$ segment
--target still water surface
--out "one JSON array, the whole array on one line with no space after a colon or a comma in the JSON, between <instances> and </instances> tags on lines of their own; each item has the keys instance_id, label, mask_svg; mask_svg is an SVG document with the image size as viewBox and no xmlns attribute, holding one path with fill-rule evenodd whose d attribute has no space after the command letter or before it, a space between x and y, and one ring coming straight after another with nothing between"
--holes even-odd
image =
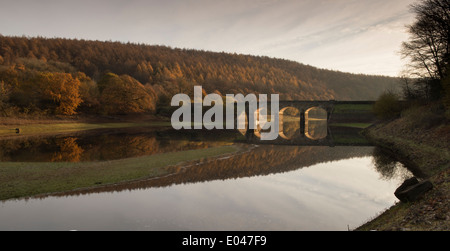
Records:
<instances>
[{"instance_id":1,"label":"still water surface","mask_svg":"<svg viewBox=\"0 0 450 251\"><path fill-rule=\"evenodd\" d=\"M0 203L0 230L206 230L346 230L357 227L396 202L393 193L409 172L400 165L391 160L387 161L375 147L339 147L259 146L250 151L228 158L206 162L186 169L183 173L163 179L115 187L110 189L100 189L79 193L25 200L11 200ZM107 140L102 141L121 157L132 155L142 155L175 150L166 146L176 146L176 150L194 149L225 144L216 134L212 139L195 136L183 139L170 133L144 132L132 134L110 133L108 138L128 143L128 147L123 150L123 144L109 144ZM89 140L90 136L72 135L57 138L61 143L70 138L82 152L75 160L82 161L93 156L100 156L115 159L111 153L106 153L106 146L97 145L99 141ZM3 147L3 161L30 161L30 159L18 159L12 152L30 152L17 147L8 151ZM48 147L50 153L46 155L49 159L57 156L62 147ZM39 145L34 151L43 151L42 143L29 144L22 142L22 146ZM103 149L103 154L88 149ZM50 142L54 142L55 138L45 138ZM137 142L135 150L130 142ZM30 158L31 154L22 154Z\"/></svg>"}]
</instances>

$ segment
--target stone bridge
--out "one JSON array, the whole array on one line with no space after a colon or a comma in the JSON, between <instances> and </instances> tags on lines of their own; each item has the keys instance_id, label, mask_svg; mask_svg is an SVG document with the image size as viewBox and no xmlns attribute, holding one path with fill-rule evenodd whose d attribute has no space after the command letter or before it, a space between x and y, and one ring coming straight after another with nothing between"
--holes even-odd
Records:
<instances>
[{"instance_id":1,"label":"stone bridge","mask_svg":"<svg viewBox=\"0 0 450 251\"><path fill-rule=\"evenodd\" d=\"M312 146L321 145L332 146L334 145L328 125L328 121L330 120L334 107L336 101L279 101L279 136L276 140L270 141L265 141L261 140L260 135L261 130L246 128L245 135L248 143L261 144L284 145L299 145ZM297 109L297 118L294 117L294 121L300 124L298 130L292 135L285 135L284 127L285 129L284 114L289 108ZM326 113L326 117L321 121L315 121L315 122L322 132L325 131L320 137L317 137L311 133L310 128L309 112L318 108L322 109L322 113ZM246 110L247 119L249 116L249 109L247 105ZM268 102L268 109L270 112L270 102ZM255 113L259 115L259 110Z\"/></svg>"},{"instance_id":2,"label":"stone bridge","mask_svg":"<svg viewBox=\"0 0 450 251\"><path fill-rule=\"evenodd\" d=\"M260 130L247 129L241 133L245 134L248 143L260 144L283 145L323 146L335 146L329 125L335 106L347 104L351 105L364 104L373 104L376 102L370 101L336 101L333 100L329 101L279 101L279 137L273 141L264 141L260 139ZM299 129L292 135L285 135L285 121L283 121L284 112L289 108L297 109L298 113L296 120L300 122ZM314 119L310 119L309 112L318 108L321 108L322 114L326 113L326 117L320 120ZM246 106L246 114L248 119L249 111L248 106ZM270 110L270 102L268 102L268 110ZM322 132L317 136L317 131Z\"/></svg>"}]
</instances>

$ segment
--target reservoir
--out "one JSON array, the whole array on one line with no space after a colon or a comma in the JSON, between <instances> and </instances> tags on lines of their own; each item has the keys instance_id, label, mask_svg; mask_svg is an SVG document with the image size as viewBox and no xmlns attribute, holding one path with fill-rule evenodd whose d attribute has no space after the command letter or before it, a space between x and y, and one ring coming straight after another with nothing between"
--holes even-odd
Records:
<instances>
[{"instance_id":1,"label":"reservoir","mask_svg":"<svg viewBox=\"0 0 450 251\"><path fill-rule=\"evenodd\" d=\"M59 161L63 162L104 161L176 151L181 151L234 144L241 146L241 152L216 158L206 159L178 167L177 172L164 177L84 190L48 195L25 199L8 200L0 202L0 230L142 230L159 231L163 230L236 231L332 230L345 231L356 228L396 203L394 191L411 173L399 163L384 155L380 149L370 146L287 146L246 144L238 140L239 134L219 135L213 132L188 134L166 129L145 129L100 131L53 136L7 139L1 141L1 162L40 162Z\"/></svg>"}]
</instances>

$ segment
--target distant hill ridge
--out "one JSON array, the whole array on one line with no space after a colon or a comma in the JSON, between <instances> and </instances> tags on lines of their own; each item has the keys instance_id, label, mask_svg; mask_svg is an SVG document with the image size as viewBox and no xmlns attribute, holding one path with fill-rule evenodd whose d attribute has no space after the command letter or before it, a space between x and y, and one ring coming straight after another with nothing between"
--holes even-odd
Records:
<instances>
[{"instance_id":1,"label":"distant hill ridge","mask_svg":"<svg viewBox=\"0 0 450 251\"><path fill-rule=\"evenodd\" d=\"M0 65L11 65L21 60L26 64L31 65L36 64L33 60L47 63L65 71L82 72L95 81L99 81L105 73L109 72L119 75L129 75L144 85L150 85L158 96L164 95L169 97L173 94L181 92L189 92L193 85L202 85L207 93L217 92L224 95L230 93L249 93L280 94L280 98L286 100L374 100L384 91L388 89L397 89L399 84L397 78L346 73L321 69L291 61L264 57L183 49L174 49L169 47L127 43L78 40L74 39L13 37L0 36Z\"/></svg>"}]
</instances>

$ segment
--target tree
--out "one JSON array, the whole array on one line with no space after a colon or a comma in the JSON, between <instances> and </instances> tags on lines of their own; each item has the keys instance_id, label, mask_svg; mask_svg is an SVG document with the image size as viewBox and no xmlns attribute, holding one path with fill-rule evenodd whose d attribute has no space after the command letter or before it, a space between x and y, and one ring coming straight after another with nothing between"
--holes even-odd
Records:
<instances>
[{"instance_id":1,"label":"tree","mask_svg":"<svg viewBox=\"0 0 450 251\"><path fill-rule=\"evenodd\" d=\"M80 81L77 79L72 77L72 75L67 73L61 73L39 72L35 77L34 81L41 94L41 99L48 102L44 103L52 103L57 106L54 111L56 114L69 115L74 115L76 112L76 110L82 101L79 91L80 85Z\"/></svg>"},{"instance_id":2,"label":"tree","mask_svg":"<svg viewBox=\"0 0 450 251\"><path fill-rule=\"evenodd\" d=\"M2 81L0 81L0 115L5 116L7 116L7 114L5 110L7 103L7 102L9 98L9 92L6 87L4 82Z\"/></svg>"},{"instance_id":3,"label":"tree","mask_svg":"<svg viewBox=\"0 0 450 251\"><path fill-rule=\"evenodd\" d=\"M418 79L417 86L427 86L420 88L429 90L428 97L436 99L442 95L442 86L441 81L447 76L450 63L450 0L425 0L411 6L412 10L416 15L416 22L408 27L408 31L410 35L409 41L403 43L401 53L403 57L409 59L410 62L407 67L409 75Z\"/></svg>"},{"instance_id":4,"label":"tree","mask_svg":"<svg viewBox=\"0 0 450 251\"><path fill-rule=\"evenodd\" d=\"M24 111L48 111L55 114L70 115L75 114L78 107L82 101L79 93L80 81L69 73L49 72L43 72L30 69L23 65L19 64L7 68L0 72L0 79L2 92L0 99L7 102L11 105L24 109Z\"/></svg>"},{"instance_id":5,"label":"tree","mask_svg":"<svg viewBox=\"0 0 450 251\"><path fill-rule=\"evenodd\" d=\"M80 110L84 111L88 110L93 111L98 108L99 104L99 96L100 96L98 87L96 82L91 79L92 78L87 77L84 73L78 72L75 76L80 82L80 87L79 89L82 100L83 101L80 106Z\"/></svg>"},{"instance_id":6,"label":"tree","mask_svg":"<svg viewBox=\"0 0 450 251\"><path fill-rule=\"evenodd\" d=\"M449 111L450 107L450 76L448 76L443 80L442 84L445 91L443 100L444 104Z\"/></svg>"},{"instance_id":7,"label":"tree","mask_svg":"<svg viewBox=\"0 0 450 251\"><path fill-rule=\"evenodd\" d=\"M25 37L0 37L0 55L4 61L0 68L11 66L19 61L23 63L27 69L45 72L61 72L70 73L83 72L94 81L101 81L102 76L109 71L120 76L126 74L143 84L158 85L164 88L163 94L170 99L175 94L187 90L192 90L192 85L201 85L210 93L218 89L222 94L241 93L245 94L254 93L279 93L283 99L287 98L296 99L316 99L327 100L331 99L348 100L374 100L386 89L397 84L397 78L366 76L318 69L291 61L271 58L222 53L216 53L201 51L172 49L168 47L93 41L64 39L29 38ZM84 102L81 111L87 111L97 112L94 107L87 104L96 102ZM92 83L87 86L82 86L84 96L87 90L96 90ZM30 50L37 59L26 59ZM98 82L99 93L103 92L103 86ZM5 84L11 84L6 79Z\"/></svg>"},{"instance_id":8,"label":"tree","mask_svg":"<svg viewBox=\"0 0 450 251\"><path fill-rule=\"evenodd\" d=\"M446 69L449 64L450 58L449 50L450 34L450 0L425 0L420 3L412 5L412 10L416 15L416 22L408 27L408 31L410 35L410 41L403 43L402 56L409 58L411 62L410 66L412 73L420 77L426 77L434 79L443 79L446 75Z\"/></svg>"},{"instance_id":9,"label":"tree","mask_svg":"<svg viewBox=\"0 0 450 251\"><path fill-rule=\"evenodd\" d=\"M101 85L101 91L100 101L103 111L107 114L127 114L149 112L154 112L156 103L150 92L137 80L127 75L118 76L114 74L108 73L99 84L99 89Z\"/></svg>"},{"instance_id":10,"label":"tree","mask_svg":"<svg viewBox=\"0 0 450 251\"><path fill-rule=\"evenodd\" d=\"M386 120L392 119L398 117L400 114L402 109L397 95L391 92L385 92L385 93L381 95L375 104L374 103L373 111L379 119Z\"/></svg>"}]
</instances>

